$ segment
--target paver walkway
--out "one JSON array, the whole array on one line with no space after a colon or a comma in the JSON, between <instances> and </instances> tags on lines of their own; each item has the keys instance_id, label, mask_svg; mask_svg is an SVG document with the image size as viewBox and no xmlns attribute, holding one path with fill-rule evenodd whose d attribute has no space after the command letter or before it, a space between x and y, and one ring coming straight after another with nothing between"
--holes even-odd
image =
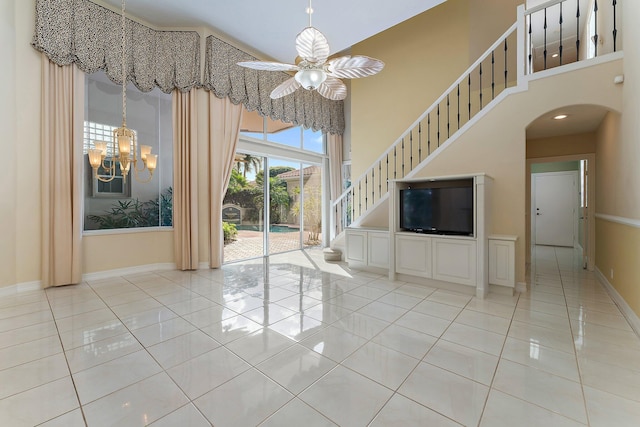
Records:
<instances>
[{"instance_id":1,"label":"paver walkway","mask_svg":"<svg viewBox=\"0 0 640 427\"><path fill-rule=\"evenodd\" d=\"M263 256L263 233L259 231L238 230L237 240L224 246L224 263ZM272 254L296 250L300 250L300 235L298 231L292 232L272 232L269 236L269 253ZM321 246L321 242L314 244L309 244L305 241L304 248L308 248Z\"/></svg>"}]
</instances>

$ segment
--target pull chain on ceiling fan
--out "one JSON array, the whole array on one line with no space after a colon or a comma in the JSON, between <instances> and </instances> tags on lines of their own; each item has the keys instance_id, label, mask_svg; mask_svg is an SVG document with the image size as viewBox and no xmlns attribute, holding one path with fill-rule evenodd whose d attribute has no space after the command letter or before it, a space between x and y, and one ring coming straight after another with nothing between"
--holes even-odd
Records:
<instances>
[{"instance_id":1,"label":"pull chain on ceiling fan","mask_svg":"<svg viewBox=\"0 0 640 427\"><path fill-rule=\"evenodd\" d=\"M384 65L382 61L365 56L344 56L327 61L330 52L329 45L325 36L311 24L311 16L313 12L310 0L307 11L309 18L309 26L296 36L296 49L301 60L297 65L274 62L257 61L239 62L238 65L256 70L296 72L295 76L287 80L275 88L270 95L273 100L290 94L302 87L308 90L315 90L322 96L332 100L344 100L347 95L347 88L339 78L359 78L375 75L383 69Z\"/></svg>"}]
</instances>

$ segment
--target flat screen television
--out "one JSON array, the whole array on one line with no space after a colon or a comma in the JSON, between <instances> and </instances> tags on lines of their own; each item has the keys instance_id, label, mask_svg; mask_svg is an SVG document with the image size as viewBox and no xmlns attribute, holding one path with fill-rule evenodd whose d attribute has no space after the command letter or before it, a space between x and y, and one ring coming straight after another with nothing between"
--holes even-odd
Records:
<instances>
[{"instance_id":1,"label":"flat screen television","mask_svg":"<svg viewBox=\"0 0 640 427\"><path fill-rule=\"evenodd\" d=\"M474 212L473 187L472 180L457 182L450 186L437 186L426 188L413 188L400 190L400 226L401 230L433 234L458 235L474 235Z\"/></svg>"}]
</instances>

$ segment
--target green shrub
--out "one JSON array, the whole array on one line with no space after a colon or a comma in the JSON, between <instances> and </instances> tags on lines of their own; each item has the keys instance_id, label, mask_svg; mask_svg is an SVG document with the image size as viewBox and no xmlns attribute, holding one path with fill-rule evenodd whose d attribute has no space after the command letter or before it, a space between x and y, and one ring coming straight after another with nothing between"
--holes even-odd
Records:
<instances>
[{"instance_id":1,"label":"green shrub","mask_svg":"<svg viewBox=\"0 0 640 427\"><path fill-rule=\"evenodd\" d=\"M170 186L162 192L158 198L141 203L138 199L132 199L124 201L118 199L107 213L100 215L87 215L87 218L97 224L98 229L111 229L164 226L172 226L172 188Z\"/></svg>"},{"instance_id":2,"label":"green shrub","mask_svg":"<svg viewBox=\"0 0 640 427\"><path fill-rule=\"evenodd\" d=\"M235 224L226 222L223 222L222 225L223 225L224 243L226 244L236 240L238 232Z\"/></svg>"}]
</instances>

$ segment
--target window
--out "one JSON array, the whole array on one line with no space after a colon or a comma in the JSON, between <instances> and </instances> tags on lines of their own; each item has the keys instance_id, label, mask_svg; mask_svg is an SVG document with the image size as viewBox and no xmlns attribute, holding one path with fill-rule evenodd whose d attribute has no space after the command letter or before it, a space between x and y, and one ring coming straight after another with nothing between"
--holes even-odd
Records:
<instances>
[{"instance_id":1,"label":"window","mask_svg":"<svg viewBox=\"0 0 640 427\"><path fill-rule=\"evenodd\" d=\"M162 93L159 88L147 93L140 92L132 83L127 88L127 126L136 132L138 145L151 145L153 154L158 154L158 163L153 175L150 179L148 170L139 171L137 180L133 169L123 176L118 162L115 162L115 178L109 182L104 182L95 178L88 159L88 150L95 148L95 141L107 141L107 152L103 163L107 168L111 165L114 154L113 130L122 124L122 99L121 86L113 84L103 72L86 75L85 90L85 113L83 146L85 175L84 184L84 209L85 215L84 230L141 228L142 227L172 226L173 144L172 117L172 102L171 95ZM101 166L98 170L98 175L107 178L111 174ZM137 169L142 169L140 162Z\"/></svg>"},{"instance_id":2,"label":"window","mask_svg":"<svg viewBox=\"0 0 640 427\"><path fill-rule=\"evenodd\" d=\"M97 173L98 177L106 180L111 177L110 171L106 170L112 166L113 146L113 132L117 127L95 123L84 121L83 155L88 163L88 150L96 148L93 141L104 141L108 143L107 147L108 151L104 163L107 169L100 165ZM97 179L91 173L91 179L92 197L104 197L119 198L130 197L131 193L131 182L129 174L126 183L123 177L119 162L115 162L115 173L113 179L107 182Z\"/></svg>"},{"instance_id":3,"label":"window","mask_svg":"<svg viewBox=\"0 0 640 427\"><path fill-rule=\"evenodd\" d=\"M326 153L325 139L322 132L289 123L274 120L260 116L257 111L250 112L245 110L243 116L243 121L241 125L241 136L245 138L264 141L306 151L322 154Z\"/></svg>"}]
</instances>

